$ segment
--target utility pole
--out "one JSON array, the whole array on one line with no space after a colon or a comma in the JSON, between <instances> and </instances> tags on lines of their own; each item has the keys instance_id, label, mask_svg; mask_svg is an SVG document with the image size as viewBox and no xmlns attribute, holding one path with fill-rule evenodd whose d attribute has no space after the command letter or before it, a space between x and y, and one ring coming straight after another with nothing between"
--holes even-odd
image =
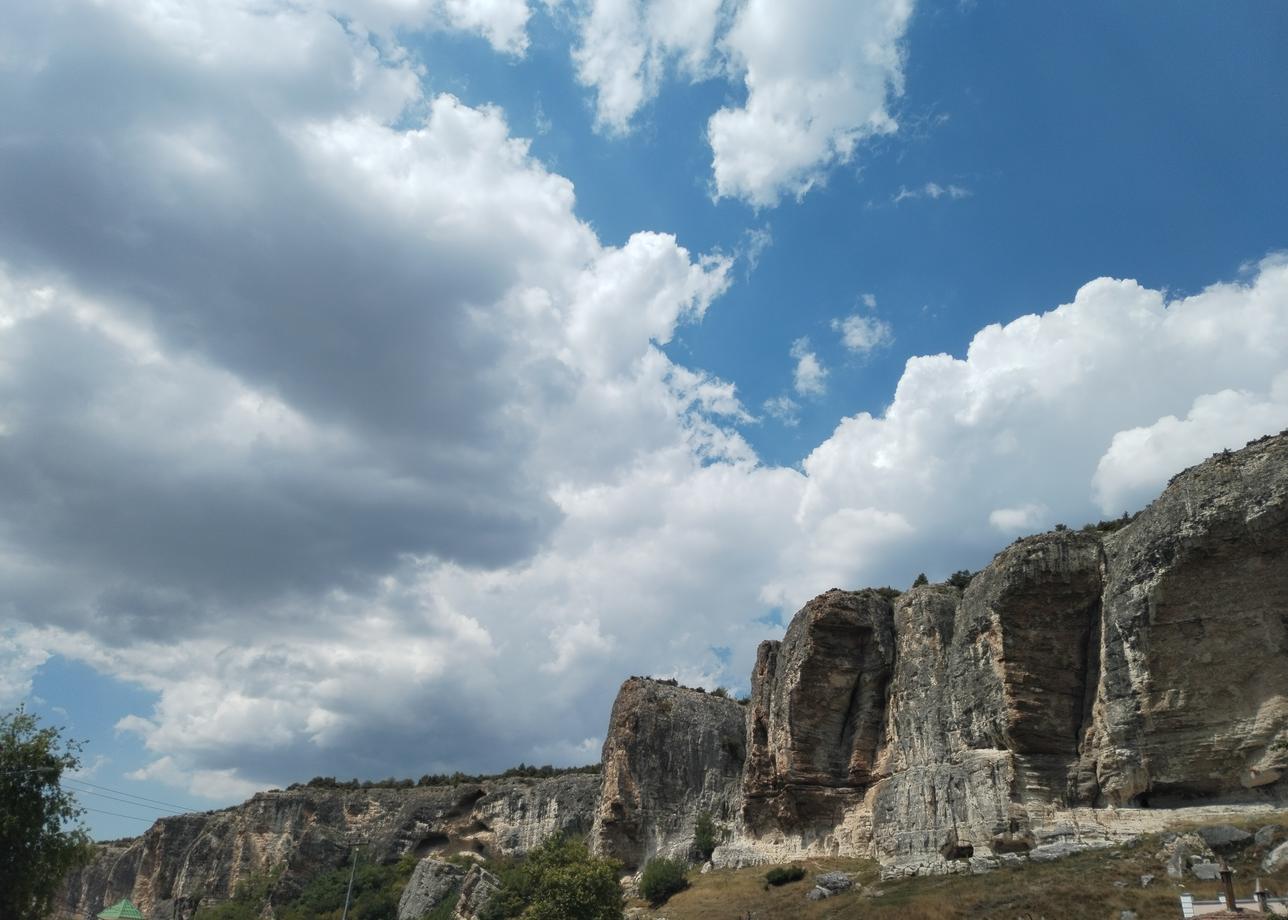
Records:
<instances>
[{"instance_id":1,"label":"utility pole","mask_svg":"<svg viewBox=\"0 0 1288 920\"><path fill-rule=\"evenodd\" d=\"M353 860L351 868L351 872L346 892L346 896L341 920L347 920L347 912L349 907L356 866L358 855L358 845L354 844Z\"/></svg>"}]
</instances>

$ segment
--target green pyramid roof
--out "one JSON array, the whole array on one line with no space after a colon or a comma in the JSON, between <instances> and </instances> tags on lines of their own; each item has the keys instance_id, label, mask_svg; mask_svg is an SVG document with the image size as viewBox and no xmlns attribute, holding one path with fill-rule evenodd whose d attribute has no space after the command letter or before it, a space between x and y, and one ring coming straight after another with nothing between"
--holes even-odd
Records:
<instances>
[{"instance_id":1,"label":"green pyramid roof","mask_svg":"<svg viewBox=\"0 0 1288 920\"><path fill-rule=\"evenodd\" d=\"M103 920L140 920L144 920L143 916L137 908L128 900L124 899L96 915Z\"/></svg>"}]
</instances>

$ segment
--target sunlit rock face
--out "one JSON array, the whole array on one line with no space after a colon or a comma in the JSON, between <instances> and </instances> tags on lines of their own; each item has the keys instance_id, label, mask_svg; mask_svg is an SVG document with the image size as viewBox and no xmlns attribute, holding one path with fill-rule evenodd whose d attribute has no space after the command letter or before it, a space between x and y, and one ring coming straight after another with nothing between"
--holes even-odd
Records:
<instances>
[{"instance_id":1,"label":"sunlit rock face","mask_svg":"<svg viewBox=\"0 0 1288 920\"><path fill-rule=\"evenodd\" d=\"M1129 527L1105 541L1108 560L1104 605L1103 673L1097 689L1093 724L1084 751L1106 802L1163 805L1282 786L1288 763L1288 439L1282 434L1233 453L1221 454L1183 473Z\"/></svg>"},{"instance_id":2,"label":"sunlit rock face","mask_svg":"<svg viewBox=\"0 0 1288 920\"><path fill-rule=\"evenodd\" d=\"M68 909L91 916L117 900L128 897L148 916L191 917L201 903L214 904L231 897L239 884L275 871L278 876L270 894L273 904L289 902L311 877L349 863L352 841L361 843L361 859L385 863L409 853L419 855L468 851L483 855L519 855L552 833L588 833L601 780L596 774L571 774L538 780L509 780L409 788L335 789L305 787L262 793L232 809L160 819L139 838L101 846L96 861L68 878L66 897Z\"/></svg>"},{"instance_id":3,"label":"sunlit rock face","mask_svg":"<svg viewBox=\"0 0 1288 920\"><path fill-rule=\"evenodd\" d=\"M763 642L753 668L740 802L715 861L728 866L822 852L872 855L889 864L935 861L951 864L1085 838L1093 843L1165 822L1176 807L1285 801L1288 792L1288 437L1283 434L1213 458L1175 478L1161 497L1118 532L1060 530L1019 540L1001 552L962 592L945 584L919 587L893 598L875 591L828 591L798 611L781 642ZM686 723L641 716L650 699L622 689L604 750L662 750L687 731ZM679 793L605 769L614 786L666 813ZM652 837L645 851L666 851L665 834ZM624 852L622 843L601 836L603 852Z\"/></svg>"},{"instance_id":4,"label":"sunlit rock face","mask_svg":"<svg viewBox=\"0 0 1288 920\"><path fill-rule=\"evenodd\" d=\"M654 855L689 857L698 816L705 811L717 821L727 823L739 808L745 733L744 707L733 700L664 682L632 677L622 685L613 707L603 751L602 790L595 813L592 840L596 851L618 859L628 868L637 868Z\"/></svg>"}]
</instances>

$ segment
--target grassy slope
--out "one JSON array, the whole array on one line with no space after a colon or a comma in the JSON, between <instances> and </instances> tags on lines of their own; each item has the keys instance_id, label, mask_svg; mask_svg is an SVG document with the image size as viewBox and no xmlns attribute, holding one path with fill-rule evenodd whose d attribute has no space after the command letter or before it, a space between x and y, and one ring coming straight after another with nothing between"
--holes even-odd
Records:
<instances>
[{"instance_id":1,"label":"grassy slope","mask_svg":"<svg viewBox=\"0 0 1288 920\"><path fill-rule=\"evenodd\" d=\"M1187 879L1184 888L1167 877L1163 863L1154 857L1161 847L1161 835L1151 835L1129 846L1085 853L1051 863L1032 864L1016 869L999 869L989 874L879 882L876 864L866 860L821 859L800 861L810 872L803 881L765 890L765 867L690 875L692 887L647 916L677 920L742 920L750 913L755 920L778 918L899 918L903 920L947 920L954 918L1007 918L1011 920L1116 920L1121 910L1132 909L1141 920L1180 918L1179 895L1187 890L1200 899L1218 897L1219 883ZM804 900L816 873L833 869L852 872L863 889L814 903ZM1239 895L1250 894L1263 852L1253 846L1231 861ZM1288 896L1288 869L1261 878L1266 888ZM1232 823L1250 830L1275 822L1288 828L1288 814ZM1140 877L1149 873L1156 877L1148 887L1141 888Z\"/></svg>"}]
</instances>

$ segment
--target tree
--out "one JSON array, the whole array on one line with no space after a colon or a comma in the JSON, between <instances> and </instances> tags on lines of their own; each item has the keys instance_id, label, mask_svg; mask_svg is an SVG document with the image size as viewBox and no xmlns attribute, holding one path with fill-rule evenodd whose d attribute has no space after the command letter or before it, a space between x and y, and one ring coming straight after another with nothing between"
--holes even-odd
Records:
<instances>
[{"instance_id":1,"label":"tree","mask_svg":"<svg viewBox=\"0 0 1288 920\"><path fill-rule=\"evenodd\" d=\"M59 728L41 727L38 718L20 706L16 711L0 716L0 881L0 916L32 920L48 915L68 873L89 861L92 854L90 835L78 821L83 812L70 792L61 787L62 773L78 768L81 743L63 738Z\"/></svg>"},{"instance_id":2,"label":"tree","mask_svg":"<svg viewBox=\"0 0 1288 920\"><path fill-rule=\"evenodd\" d=\"M717 844L717 829L710 813L704 811L699 814L695 823L694 847L699 861L704 862L710 859Z\"/></svg>"},{"instance_id":3,"label":"tree","mask_svg":"<svg viewBox=\"0 0 1288 920\"><path fill-rule=\"evenodd\" d=\"M924 573L920 573L914 581L912 587L924 586L928 584L928 578Z\"/></svg>"},{"instance_id":4,"label":"tree","mask_svg":"<svg viewBox=\"0 0 1288 920\"><path fill-rule=\"evenodd\" d=\"M531 851L523 861L500 871L501 887L481 911L481 920L505 920L512 917L527 920L622 920L623 896L618 880L619 864L610 860L592 857L583 842L555 835Z\"/></svg>"},{"instance_id":5,"label":"tree","mask_svg":"<svg viewBox=\"0 0 1288 920\"><path fill-rule=\"evenodd\" d=\"M958 570L951 575L948 580L948 584L959 589L964 590L974 578L974 574L968 570Z\"/></svg>"}]
</instances>

